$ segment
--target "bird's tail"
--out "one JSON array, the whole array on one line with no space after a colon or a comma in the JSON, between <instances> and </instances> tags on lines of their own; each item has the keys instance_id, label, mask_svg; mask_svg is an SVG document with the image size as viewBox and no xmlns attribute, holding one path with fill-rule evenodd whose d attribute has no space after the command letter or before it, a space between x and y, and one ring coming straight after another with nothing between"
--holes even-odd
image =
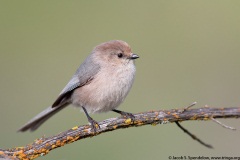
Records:
<instances>
[{"instance_id":1,"label":"bird's tail","mask_svg":"<svg viewBox=\"0 0 240 160\"><path fill-rule=\"evenodd\" d=\"M22 127L17 131L19 132L23 132L28 130L33 131L35 130L40 126L47 120L52 116L67 106L67 104L66 104L52 108L52 106L51 106L47 108L43 111L37 115L28 122Z\"/></svg>"}]
</instances>

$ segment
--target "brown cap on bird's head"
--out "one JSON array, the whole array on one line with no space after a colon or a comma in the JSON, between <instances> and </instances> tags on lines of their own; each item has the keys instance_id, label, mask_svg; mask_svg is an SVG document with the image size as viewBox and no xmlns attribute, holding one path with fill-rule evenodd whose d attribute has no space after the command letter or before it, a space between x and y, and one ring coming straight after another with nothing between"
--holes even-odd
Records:
<instances>
[{"instance_id":1,"label":"brown cap on bird's head","mask_svg":"<svg viewBox=\"0 0 240 160\"><path fill-rule=\"evenodd\" d=\"M119 40L114 40L110 41L103 43L99 45L94 48L93 53L98 55L100 56L96 56L106 62L106 60L113 64L124 63L125 63L127 59L128 61L130 60L139 58L139 56L135 54L133 54L130 47L126 42ZM107 55L109 56L106 56Z\"/></svg>"}]
</instances>

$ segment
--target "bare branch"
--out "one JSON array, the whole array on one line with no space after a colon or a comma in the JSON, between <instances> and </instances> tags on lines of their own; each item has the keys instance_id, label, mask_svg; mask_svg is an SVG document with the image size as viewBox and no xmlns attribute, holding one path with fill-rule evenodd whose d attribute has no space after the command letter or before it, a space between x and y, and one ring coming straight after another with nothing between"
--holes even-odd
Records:
<instances>
[{"instance_id":1,"label":"bare branch","mask_svg":"<svg viewBox=\"0 0 240 160\"><path fill-rule=\"evenodd\" d=\"M228 126L213 118L210 119L212 120L216 123L227 129L234 130L236 130L236 128L229 126Z\"/></svg>"},{"instance_id":2,"label":"bare branch","mask_svg":"<svg viewBox=\"0 0 240 160\"><path fill-rule=\"evenodd\" d=\"M197 141L204 146L208 148L214 148L209 144L207 144L191 133L186 129L182 126L180 125L178 121L174 122L176 123L179 128L180 128L187 134L195 140Z\"/></svg>"},{"instance_id":3,"label":"bare branch","mask_svg":"<svg viewBox=\"0 0 240 160\"><path fill-rule=\"evenodd\" d=\"M198 102L193 102L193 103L183 109L182 112L183 112L196 105L197 103Z\"/></svg>"},{"instance_id":4,"label":"bare branch","mask_svg":"<svg viewBox=\"0 0 240 160\"><path fill-rule=\"evenodd\" d=\"M185 109L184 112L180 109L162 110L145 112L134 114L135 118L134 122L131 121L131 119L127 119L123 117L112 118L99 122L100 127L97 131L97 133L92 132L89 125L74 127L57 135L47 138L43 137L36 140L31 144L21 147L14 148L8 149L0 149L0 158L10 157L11 158L28 160L26 159L34 159L40 156L46 155L52 150L65 145L66 144L72 143L79 140L91 137L96 136L103 133L119 129L131 127L135 127L152 124L153 125L160 124L164 124L174 122L178 124L183 121L194 120L210 120L218 118L240 118L240 108L235 107L231 108L216 108L202 107L204 108L192 109Z\"/></svg>"}]
</instances>

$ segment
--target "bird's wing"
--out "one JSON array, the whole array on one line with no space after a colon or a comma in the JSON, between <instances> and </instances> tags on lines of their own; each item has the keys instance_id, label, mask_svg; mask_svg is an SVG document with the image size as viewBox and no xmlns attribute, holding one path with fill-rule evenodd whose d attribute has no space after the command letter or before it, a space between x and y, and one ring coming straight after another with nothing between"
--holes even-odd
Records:
<instances>
[{"instance_id":1,"label":"bird's wing","mask_svg":"<svg viewBox=\"0 0 240 160\"><path fill-rule=\"evenodd\" d=\"M69 100L70 96L71 96L73 91L77 88L81 87L89 83L91 83L92 79L94 79L95 75L99 72L100 68L100 65L95 63L92 59L92 55L90 55L80 66L74 75L68 83L60 93L58 97L55 101L52 106L53 108L58 106L63 103L64 103Z\"/></svg>"}]
</instances>

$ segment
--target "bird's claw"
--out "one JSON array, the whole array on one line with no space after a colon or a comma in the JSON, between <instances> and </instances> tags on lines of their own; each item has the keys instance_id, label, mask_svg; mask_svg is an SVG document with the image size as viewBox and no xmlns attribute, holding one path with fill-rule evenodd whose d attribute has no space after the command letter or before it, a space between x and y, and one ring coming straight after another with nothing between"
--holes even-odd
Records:
<instances>
[{"instance_id":1,"label":"bird's claw","mask_svg":"<svg viewBox=\"0 0 240 160\"><path fill-rule=\"evenodd\" d=\"M100 126L97 121L96 121L92 119L89 120L89 121L91 124L91 128L94 132L95 134L97 131L97 129L100 129Z\"/></svg>"},{"instance_id":2,"label":"bird's claw","mask_svg":"<svg viewBox=\"0 0 240 160\"><path fill-rule=\"evenodd\" d=\"M135 116L131 113L126 112L122 112L121 115L127 118L130 118L132 122L135 120Z\"/></svg>"}]
</instances>

